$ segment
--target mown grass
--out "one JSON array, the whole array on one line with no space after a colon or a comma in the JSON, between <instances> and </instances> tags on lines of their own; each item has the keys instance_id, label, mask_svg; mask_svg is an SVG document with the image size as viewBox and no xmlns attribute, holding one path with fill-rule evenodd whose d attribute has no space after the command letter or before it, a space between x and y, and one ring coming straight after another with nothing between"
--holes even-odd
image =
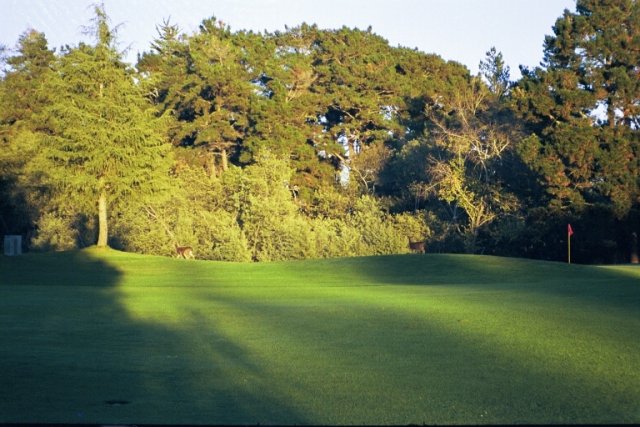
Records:
<instances>
[{"instance_id":1,"label":"mown grass","mask_svg":"<svg viewBox=\"0 0 640 427\"><path fill-rule=\"evenodd\" d=\"M283 424L387 424L640 423L640 268L630 267L594 267L480 256L442 255L373 257L281 263L243 264L178 260L95 250L0 259L0 422L78 423Z\"/></svg>"}]
</instances>

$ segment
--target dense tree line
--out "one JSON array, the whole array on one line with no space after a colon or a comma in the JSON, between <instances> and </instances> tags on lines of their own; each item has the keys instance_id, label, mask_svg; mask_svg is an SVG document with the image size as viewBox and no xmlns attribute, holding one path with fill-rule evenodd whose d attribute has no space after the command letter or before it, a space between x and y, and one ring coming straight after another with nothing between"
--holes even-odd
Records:
<instances>
[{"instance_id":1,"label":"dense tree line","mask_svg":"<svg viewBox=\"0 0 640 427\"><path fill-rule=\"evenodd\" d=\"M124 63L103 7L96 7L95 43L50 50L45 35L32 29L20 36L13 54L4 56L5 68L0 84L0 225L3 234L24 234L33 249L67 249L96 244L147 253L171 254L175 245L193 245L198 258L241 261L290 259L409 252L409 242L426 241L429 251L484 253L563 260L568 221L576 231L573 259L584 262L626 262L632 257L634 236L639 230L640 7L635 0L578 0L575 11L565 11L544 41L544 62L534 69L521 68L522 78L514 83L500 51L490 48L476 77L463 65L415 50L393 46L370 30L347 29L325 30L306 24L273 33L234 31L214 17L203 20L197 32L188 35L167 21L157 26L158 36L134 66Z\"/></svg>"}]
</instances>

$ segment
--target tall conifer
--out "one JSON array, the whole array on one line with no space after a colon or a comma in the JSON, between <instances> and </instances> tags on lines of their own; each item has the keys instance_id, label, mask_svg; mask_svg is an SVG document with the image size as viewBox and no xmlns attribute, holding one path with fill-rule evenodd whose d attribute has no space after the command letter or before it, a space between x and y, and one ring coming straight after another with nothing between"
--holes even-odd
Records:
<instances>
[{"instance_id":1,"label":"tall conifer","mask_svg":"<svg viewBox=\"0 0 640 427\"><path fill-rule=\"evenodd\" d=\"M565 11L553 28L554 34L545 38L543 67L532 70L523 69L523 78L513 92L514 106L528 122L531 135L520 147L521 156L540 175L550 194L552 206L579 208L591 204L611 205L619 216L624 216L632 206L640 201L639 174L640 76L637 71L640 60L640 4L633 0L578 0L575 12Z\"/></svg>"},{"instance_id":2,"label":"tall conifer","mask_svg":"<svg viewBox=\"0 0 640 427\"><path fill-rule=\"evenodd\" d=\"M133 76L122 63L120 53L116 50L113 30L108 26L108 18L100 5L96 8L95 31L97 41L95 46L81 45L68 51L61 57L54 77L48 82L46 90L52 94L52 101L42 114L40 154L33 165L48 176L49 182L66 194L80 196L97 209L99 227L97 245L102 248L108 245L109 208L118 201L120 206L126 205L126 198L139 199L152 196L160 187L168 170L168 146L163 139L161 123L154 116Z\"/></svg>"}]
</instances>

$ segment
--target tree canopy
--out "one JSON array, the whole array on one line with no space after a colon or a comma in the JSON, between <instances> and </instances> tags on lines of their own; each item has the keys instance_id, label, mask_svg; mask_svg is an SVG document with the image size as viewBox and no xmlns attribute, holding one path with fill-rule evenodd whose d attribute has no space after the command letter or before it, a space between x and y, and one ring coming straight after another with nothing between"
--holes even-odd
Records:
<instances>
[{"instance_id":1,"label":"tree canopy","mask_svg":"<svg viewBox=\"0 0 640 427\"><path fill-rule=\"evenodd\" d=\"M574 252L575 261L621 261L631 257L632 232L638 232L640 192L638 159L640 8L635 0L578 0L575 11L565 11L544 41L544 60L538 68L521 68L522 78L513 82L501 51L490 46L476 76L459 63L412 49L394 47L370 29L322 29L308 23L274 32L235 31L214 16L204 19L196 32L188 35L169 21L158 24L156 38L134 67L124 63L104 7L95 8L95 43L64 47L59 53L48 48L45 35L32 29L21 35L0 79L0 225L5 233L23 233L32 248L66 249L95 243L148 253L170 254L176 244L190 244L200 258L245 261L408 252L409 242L426 241L430 251L485 253L563 259L562 231L569 220L578 234L595 222L608 225L582 236L585 244Z\"/></svg>"},{"instance_id":2,"label":"tree canopy","mask_svg":"<svg viewBox=\"0 0 640 427\"><path fill-rule=\"evenodd\" d=\"M579 0L575 12L565 11L553 28L554 34L545 38L543 67L523 71L524 77L518 84L513 97L514 104L533 132L521 145L522 157L541 175L556 206L577 208L598 203L611 205L620 216L625 216L639 201L638 127L640 90L638 74L640 39L640 5L635 1L609 1Z\"/></svg>"}]
</instances>

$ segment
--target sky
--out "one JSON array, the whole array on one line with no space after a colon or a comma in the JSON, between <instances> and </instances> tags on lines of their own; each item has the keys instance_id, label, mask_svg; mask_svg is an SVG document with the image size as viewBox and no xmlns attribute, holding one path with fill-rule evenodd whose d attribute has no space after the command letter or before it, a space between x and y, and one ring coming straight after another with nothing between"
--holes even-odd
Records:
<instances>
[{"instance_id":1,"label":"sky","mask_svg":"<svg viewBox=\"0 0 640 427\"><path fill-rule=\"evenodd\" d=\"M135 64L136 55L150 49L150 43L157 35L156 26L168 19L188 35L194 33L202 20L213 16L229 25L232 30L276 31L302 24L317 24L320 28L333 29L344 26L362 29L372 26L373 32L387 39L391 46L403 46L437 54L447 60L454 60L466 65L474 75L478 70L478 64L493 45L502 53L506 63L510 66L512 80L519 77L518 65L534 67L542 61L544 36L552 33L552 26L565 9L575 11L575 0L300 0L102 0L112 25L120 25L118 35L121 50L128 49L125 59ZM90 24L96 0L0 0L0 44L13 49L20 34L31 28L45 33L51 47L56 48L63 45L76 45L79 41L92 42L91 37L83 34L83 28Z\"/></svg>"}]
</instances>

